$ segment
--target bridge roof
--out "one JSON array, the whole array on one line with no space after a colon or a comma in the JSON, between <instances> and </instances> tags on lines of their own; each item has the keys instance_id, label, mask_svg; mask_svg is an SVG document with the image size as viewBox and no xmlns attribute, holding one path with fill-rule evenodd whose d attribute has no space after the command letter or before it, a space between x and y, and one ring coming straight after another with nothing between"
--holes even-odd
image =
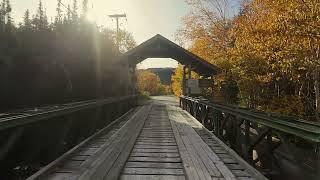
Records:
<instances>
[{"instance_id":1,"label":"bridge roof","mask_svg":"<svg viewBox=\"0 0 320 180\"><path fill-rule=\"evenodd\" d=\"M192 70L203 76L207 76L216 75L220 69L203 59L178 45L164 37L158 34L157 35L146 41L129 51L121 55L121 60L127 61L131 65L135 65L139 63L148 58L171 58L177 61L181 64L186 65L191 65Z\"/></svg>"}]
</instances>

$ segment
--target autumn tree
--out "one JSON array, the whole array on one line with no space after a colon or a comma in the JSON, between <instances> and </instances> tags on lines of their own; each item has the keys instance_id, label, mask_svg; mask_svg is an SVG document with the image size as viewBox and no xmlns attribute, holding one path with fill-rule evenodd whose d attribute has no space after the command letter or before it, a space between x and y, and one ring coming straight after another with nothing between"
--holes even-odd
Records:
<instances>
[{"instance_id":1,"label":"autumn tree","mask_svg":"<svg viewBox=\"0 0 320 180\"><path fill-rule=\"evenodd\" d=\"M137 81L138 89L141 94L150 95L163 95L170 94L171 90L169 86L163 85L160 80L159 76L147 70L138 70L136 75L137 77Z\"/></svg>"},{"instance_id":2,"label":"autumn tree","mask_svg":"<svg viewBox=\"0 0 320 180\"><path fill-rule=\"evenodd\" d=\"M229 9L231 1L223 0L186 0L192 8L191 13L183 19L184 25L177 33L177 38L189 44L189 49L205 59L221 68L222 72L216 79L217 84L224 93L230 93L232 88L236 91L238 86L241 104L253 108L289 114L301 115L306 114L319 116L318 112L320 104L319 95L319 40L320 35L319 20L320 2L316 0L295 0L291 1L279 0L262 0L244 1L238 14ZM296 102L280 106L279 101L288 102L291 100ZM234 97L226 94L225 96Z\"/></svg>"},{"instance_id":3,"label":"autumn tree","mask_svg":"<svg viewBox=\"0 0 320 180\"><path fill-rule=\"evenodd\" d=\"M178 97L182 95L182 89L183 73L183 68L180 64L175 70L174 73L171 78L172 85L170 86L172 86L172 90L174 94L174 95L178 96Z\"/></svg>"},{"instance_id":4,"label":"autumn tree","mask_svg":"<svg viewBox=\"0 0 320 180\"><path fill-rule=\"evenodd\" d=\"M313 90L306 88L308 83L314 84L311 79L315 69L319 66L319 30L317 16L319 16L319 2L311 0L301 2L300 0L288 1L281 1L266 0L262 1L255 1L243 7L243 14L234 19L234 26L232 34L235 38L234 59L233 63L237 66L236 70L239 76L239 83L243 92L251 101L254 106L264 106L271 107L267 104L272 103L272 99L276 100L280 98L286 99L290 96L303 99L308 104L309 99L313 99L316 97L306 96L308 94L314 94ZM277 109L276 106L271 109ZM299 112L303 111L302 108Z\"/></svg>"}]
</instances>

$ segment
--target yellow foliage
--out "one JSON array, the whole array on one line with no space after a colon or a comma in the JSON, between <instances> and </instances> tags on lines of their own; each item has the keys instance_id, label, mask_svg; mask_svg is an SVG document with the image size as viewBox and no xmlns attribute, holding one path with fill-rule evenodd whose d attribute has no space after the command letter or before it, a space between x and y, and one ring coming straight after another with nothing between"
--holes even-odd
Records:
<instances>
[{"instance_id":1,"label":"yellow foliage","mask_svg":"<svg viewBox=\"0 0 320 180\"><path fill-rule=\"evenodd\" d=\"M178 68L176 68L174 73L171 78L172 84L172 90L174 94L174 95L179 96L181 96L182 92L182 81L183 73L183 69L181 65L179 65Z\"/></svg>"},{"instance_id":2,"label":"yellow foliage","mask_svg":"<svg viewBox=\"0 0 320 180\"><path fill-rule=\"evenodd\" d=\"M171 90L169 86L161 84L160 77L155 74L149 71L145 70L138 70L136 74L137 76L137 81L138 89L141 94L156 95L161 95L170 94Z\"/></svg>"},{"instance_id":3,"label":"yellow foliage","mask_svg":"<svg viewBox=\"0 0 320 180\"><path fill-rule=\"evenodd\" d=\"M223 5L216 4L208 5L208 1L202 0L188 0L189 5L192 7L192 12L183 19L184 26L177 31L177 40L188 42L190 45L190 50L201 57L216 65L222 69L222 73L216 77L216 82L218 86L231 82L235 82L239 88L239 95L241 102L245 102L248 106L256 108L261 107L265 110L279 112L287 114L293 113L297 115L302 115L305 108L304 105L311 98L304 95L313 93L313 89L308 87L313 84L312 75L315 69L320 67L320 0L256 0L248 1L242 6L240 14L233 17L225 15ZM174 80L179 81L182 79L182 72L179 79L177 70ZM174 90L175 94L179 94L179 90ZM297 104L295 107L291 104Z\"/></svg>"}]
</instances>

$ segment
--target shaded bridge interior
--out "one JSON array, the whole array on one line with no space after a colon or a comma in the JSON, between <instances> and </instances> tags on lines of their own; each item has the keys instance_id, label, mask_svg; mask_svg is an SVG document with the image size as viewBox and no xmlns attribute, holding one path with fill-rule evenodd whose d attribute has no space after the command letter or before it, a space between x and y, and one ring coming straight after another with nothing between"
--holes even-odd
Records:
<instances>
[{"instance_id":1,"label":"shaded bridge interior","mask_svg":"<svg viewBox=\"0 0 320 180\"><path fill-rule=\"evenodd\" d=\"M158 34L155 36L136 47L120 56L120 61L123 63L129 64L129 66L133 67L137 64L148 58L171 58L186 66L190 67L192 71L194 71L200 75L206 77L218 74L218 68L205 60L185 49L181 47L173 42Z\"/></svg>"}]
</instances>

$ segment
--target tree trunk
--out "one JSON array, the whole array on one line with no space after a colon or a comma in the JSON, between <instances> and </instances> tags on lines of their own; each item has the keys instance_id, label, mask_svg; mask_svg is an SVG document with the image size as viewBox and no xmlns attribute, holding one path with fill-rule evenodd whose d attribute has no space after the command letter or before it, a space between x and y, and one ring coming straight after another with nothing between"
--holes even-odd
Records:
<instances>
[{"instance_id":1,"label":"tree trunk","mask_svg":"<svg viewBox=\"0 0 320 180\"><path fill-rule=\"evenodd\" d=\"M319 92L320 94L319 87L319 74L318 69L317 67L314 73L314 83L315 99L315 104L316 108L315 109L315 113L317 121L320 121L319 115L320 109L320 101Z\"/></svg>"}]
</instances>

